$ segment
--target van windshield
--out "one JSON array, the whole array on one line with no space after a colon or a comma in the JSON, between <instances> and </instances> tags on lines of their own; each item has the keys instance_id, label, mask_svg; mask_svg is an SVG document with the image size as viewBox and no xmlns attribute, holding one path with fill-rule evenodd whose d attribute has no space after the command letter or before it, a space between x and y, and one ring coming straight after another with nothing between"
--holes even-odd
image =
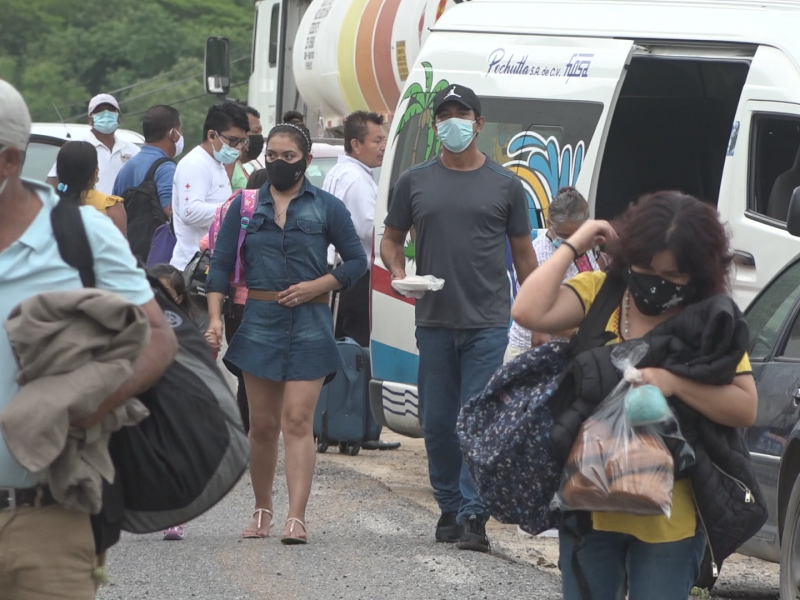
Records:
<instances>
[{"instance_id":1,"label":"van windshield","mask_svg":"<svg viewBox=\"0 0 800 600\"><path fill-rule=\"evenodd\" d=\"M602 103L498 98L481 98L482 109L486 124L477 139L478 148L491 159L512 170L522 179L528 201L530 222L534 229L543 229L549 203L560 187L575 184L603 109ZM421 112L410 103L404 107L405 114L398 114L402 124L399 131L391 142L397 144L391 178L391 188L402 172L437 155L441 148L433 128L429 106Z\"/></svg>"}]
</instances>

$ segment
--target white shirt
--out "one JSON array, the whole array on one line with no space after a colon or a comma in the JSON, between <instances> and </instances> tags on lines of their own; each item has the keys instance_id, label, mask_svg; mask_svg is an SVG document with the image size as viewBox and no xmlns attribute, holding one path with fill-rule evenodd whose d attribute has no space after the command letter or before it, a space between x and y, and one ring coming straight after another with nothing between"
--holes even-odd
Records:
<instances>
[{"instance_id":1,"label":"white shirt","mask_svg":"<svg viewBox=\"0 0 800 600\"><path fill-rule=\"evenodd\" d=\"M336 165L327 173L322 189L332 194L343 201L351 216L357 234L360 239L368 260L371 261L374 232L374 217L377 194L377 186L371 169L355 158L345 155L340 155ZM335 249L331 245L328 250L328 264L334 264Z\"/></svg>"},{"instance_id":2,"label":"white shirt","mask_svg":"<svg viewBox=\"0 0 800 600\"><path fill-rule=\"evenodd\" d=\"M179 269L183 270L199 249L200 240L207 232L213 220L216 208L231 196L232 188L225 168L217 161L201 146L197 146L186 155L177 165L173 185L172 205L174 228L177 241L170 264Z\"/></svg>"},{"instance_id":3,"label":"white shirt","mask_svg":"<svg viewBox=\"0 0 800 600\"><path fill-rule=\"evenodd\" d=\"M140 148L134 144L115 137L114 147L112 151L95 136L94 132L90 130L83 140L92 144L96 148L98 161L99 178L95 189L107 195L111 195L116 178L123 166L134 156L140 152ZM47 177L57 177L57 171L55 163Z\"/></svg>"}]
</instances>

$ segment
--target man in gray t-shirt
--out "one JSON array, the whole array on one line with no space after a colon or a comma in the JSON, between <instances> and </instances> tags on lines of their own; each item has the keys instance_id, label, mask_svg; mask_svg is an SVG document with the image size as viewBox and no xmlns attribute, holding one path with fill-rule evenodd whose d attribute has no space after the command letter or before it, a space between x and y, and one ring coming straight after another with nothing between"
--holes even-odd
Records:
<instances>
[{"instance_id":1,"label":"man in gray t-shirt","mask_svg":"<svg viewBox=\"0 0 800 600\"><path fill-rule=\"evenodd\" d=\"M484 529L488 517L462 458L455 427L460 406L483 389L494 372L502 365L510 313L510 290L505 263L507 239L520 283L536 268L526 201L520 179L476 149L476 137L484 125L479 99L468 87L453 85L438 93L434 101L435 126L443 148L441 155L402 174L396 183L380 249L381 257L393 280L405 278L404 241L412 225L416 231L417 275L432 275L445 280L443 290L428 293L416 302L416 335L420 361L419 373L420 413L428 456L430 480L442 514L436 529L436 541L457 542L462 549L488 551L490 545Z\"/></svg>"}]
</instances>

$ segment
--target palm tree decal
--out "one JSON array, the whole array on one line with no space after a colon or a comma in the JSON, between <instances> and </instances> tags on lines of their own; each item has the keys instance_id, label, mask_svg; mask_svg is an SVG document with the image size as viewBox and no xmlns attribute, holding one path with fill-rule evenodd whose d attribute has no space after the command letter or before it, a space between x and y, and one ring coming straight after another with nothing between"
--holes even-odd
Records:
<instances>
[{"instance_id":1,"label":"palm tree decal","mask_svg":"<svg viewBox=\"0 0 800 600\"><path fill-rule=\"evenodd\" d=\"M394 140L401 133L414 117L419 116L419 122L414 141L411 159L411 164L417 164L425 161L439 153L441 146L434 129L432 114L434 99L438 92L450 86L449 82L443 79L433 84L434 77L432 64L424 61L422 65L425 76L425 87L416 82L412 83L406 90L401 100L401 104L407 101L406 108L399 121ZM411 263L415 262L416 253L415 242L410 235L404 249L405 256ZM421 153L421 142L424 138L425 142L424 153Z\"/></svg>"},{"instance_id":2,"label":"palm tree decal","mask_svg":"<svg viewBox=\"0 0 800 600\"><path fill-rule=\"evenodd\" d=\"M561 148L557 139L552 136L546 139L536 132L528 131L517 134L509 143L506 153L511 160L503 165L513 171L522 179L528 201L530 221L534 228L544 229L549 205L559 188L566 186L574 186L580 173L585 153L584 141L579 141L574 148L568 144Z\"/></svg>"},{"instance_id":3,"label":"palm tree decal","mask_svg":"<svg viewBox=\"0 0 800 600\"><path fill-rule=\"evenodd\" d=\"M401 104L408 100L406 108L400 119L395 135L395 140L414 117L419 115L420 120L413 147L412 162L414 164L427 160L432 156L439 153L440 143L435 133L432 116L433 102L437 93L450 85L448 81L443 79L433 85L434 74L432 64L423 61L422 65L425 75L425 87L416 82L411 84L406 90L401 100ZM425 138L425 146L424 153L420 156L420 142L424 134Z\"/></svg>"}]
</instances>

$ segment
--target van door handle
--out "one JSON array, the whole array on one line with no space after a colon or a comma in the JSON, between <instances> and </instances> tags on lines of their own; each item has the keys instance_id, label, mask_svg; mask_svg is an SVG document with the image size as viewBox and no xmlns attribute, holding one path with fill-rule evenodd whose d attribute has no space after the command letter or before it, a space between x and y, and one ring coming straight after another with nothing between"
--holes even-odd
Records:
<instances>
[{"instance_id":1,"label":"van door handle","mask_svg":"<svg viewBox=\"0 0 800 600\"><path fill-rule=\"evenodd\" d=\"M755 267L756 265L755 258L751 253L739 250L734 250L733 252L734 256L733 261L736 265L740 266L749 267Z\"/></svg>"},{"instance_id":2,"label":"van door handle","mask_svg":"<svg viewBox=\"0 0 800 600\"><path fill-rule=\"evenodd\" d=\"M795 388L793 392L792 393L793 402L796 408L800 402L800 388Z\"/></svg>"}]
</instances>

